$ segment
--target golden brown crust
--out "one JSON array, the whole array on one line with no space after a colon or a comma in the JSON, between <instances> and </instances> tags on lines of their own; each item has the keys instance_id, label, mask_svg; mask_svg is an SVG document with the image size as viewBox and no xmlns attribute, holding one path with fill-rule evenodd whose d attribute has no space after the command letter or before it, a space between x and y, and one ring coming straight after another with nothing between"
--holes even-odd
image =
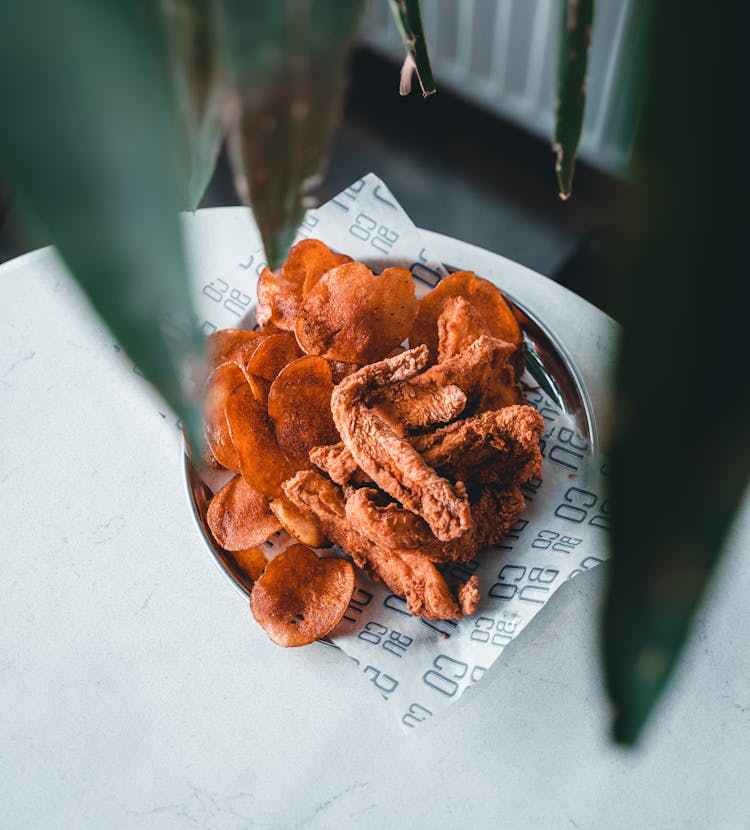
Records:
<instances>
[{"instance_id":1,"label":"golden brown crust","mask_svg":"<svg viewBox=\"0 0 750 830\"><path fill-rule=\"evenodd\" d=\"M442 363L447 359L457 355L482 335L491 335L490 329L481 313L467 300L461 296L452 296L445 302L437 321L438 347L438 362Z\"/></svg>"},{"instance_id":2,"label":"golden brown crust","mask_svg":"<svg viewBox=\"0 0 750 830\"><path fill-rule=\"evenodd\" d=\"M519 380L525 364L525 348L520 326L502 294L495 285L470 271L454 272L443 280L421 300L418 314L409 339L411 346L423 344L428 346L432 361L438 359L438 320L448 300L452 297L459 296L468 301L483 319L493 337L508 342L517 348L512 359Z\"/></svg>"},{"instance_id":3,"label":"golden brown crust","mask_svg":"<svg viewBox=\"0 0 750 830\"><path fill-rule=\"evenodd\" d=\"M342 439L360 468L381 488L408 509L424 518L438 539L447 540L460 536L471 527L471 516L468 501L451 482L437 474L408 443L370 409L364 401L368 394L394 380L405 379L417 373L424 365L427 358L426 350L421 347L364 367L337 386L331 398L333 417Z\"/></svg>"},{"instance_id":4,"label":"golden brown crust","mask_svg":"<svg viewBox=\"0 0 750 830\"><path fill-rule=\"evenodd\" d=\"M357 565L388 586L394 593L405 597L409 611L413 614L427 619L461 619L461 609L442 576L429 559L417 553L387 551L372 542L355 528L348 519L344 494L337 486L316 471L302 471L284 483L284 491L288 498L301 507L311 509L317 516L326 534L351 556Z\"/></svg>"},{"instance_id":5,"label":"golden brown crust","mask_svg":"<svg viewBox=\"0 0 750 830\"><path fill-rule=\"evenodd\" d=\"M479 584L478 576L474 575L465 582L459 586L457 593L459 605L464 616L472 615L475 612L480 599Z\"/></svg>"},{"instance_id":6,"label":"golden brown crust","mask_svg":"<svg viewBox=\"0 0 750 830\"><path fill-rule=\"evenodd\" d=\"M410 440L413 446L431 466L447 477L465 481L472 480L482 483L521 484L540 474L542 461L539 442L544 426L543 417L529 405L513 405L497 411L486 412L454 423L427 434L413 436Z\"/></svg>"}]
</instances>

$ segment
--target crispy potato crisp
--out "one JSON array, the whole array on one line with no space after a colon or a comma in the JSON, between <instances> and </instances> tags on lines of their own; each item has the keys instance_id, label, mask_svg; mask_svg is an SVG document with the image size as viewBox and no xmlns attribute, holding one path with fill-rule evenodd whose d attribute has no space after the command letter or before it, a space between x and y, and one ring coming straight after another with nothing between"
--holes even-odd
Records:
<instances>
[{"instance_id":1,"label":"crispy potato crisp","mask_svg":"<svg viewBox=\"0 0 750 830\"><path fill-rule=\"evenodd\" d=\"M230 551L238 551L256 546L266 541L272 534L281 529L281 525L270 508L268 498L252 487L239 475L231 479L212 499L207 510L207 520L213 536L223 549Z\"/></svg>"},{"instance_id":2,"label":"crispy potato crisp","mask_svg":"<svg viewBox=\"0 0 750 830\"><path fill-rule=\"evenodd\" d=\"M290 501L287 496L282 496L270 502L270 507L285 530L294 538L300 542L314 548L325 547L328 542L316 517L311 511L302 509Z\"/></svg>"},{"instance_id":3,"label":"crispy potato crisp","mask_svg":"<svg viewBox=\"0 0 750 830\"><path fill-rule=\"evenodd\" d=\"M239 460L231 440L225 414L225 406L230 394L238 387L245 383L245 377L240 368L235 363L226 363L217 367L208 378L204 401L205 438L211 452L220 465L235 472L239 472Z\"/></svg>"},{"instance_id":4,"label":"crispy potato crisp","mask_svg":"<svg viewBox=\"0 0 750 830\"><path fill-rule=\"evenodd\" d=\"M329 365L325 359L317 356L308 356L298 359L287 365L274 380L268 396L268 412L275 424L276 436L281 448L297 470L310 467L309 451L314 447L337 442L339 437L333 421L330 400L334 388Z\"/></svg>"},{"instance_id":5,"label":"crispy potato crisp","mask_svg":"<svg viewBox=\"0 0 750 830\"><path fill-rule=\"evenodd\" d=\"M276 274L266 267L259 277L257 319L260 326L270 323L283 330L293 331L298 309L303 297L327 271L341 264L352 261L350 257L333 253L323 242L309 238L298 243L292 248L282 269Z\"/></svg>"},{"instance_id":6,"label":"crispy potato crisp","mask_svg":"<svg viewBox=\"0 0 750 830\"><path fill-rule=\"evenodd\" d=\"M257 347L244 367L246 374L252 375L272 382L282 369L302 354L293 336L287 333L280 333L268 336Z\"/></svg>"},{"instance_id":7,"label":"crispy potato crisp","mask_svg":"<svg viewBox=\"0 0 750 830\"><path fill-rule=\"evenodd\" d=\"M335 268L324 275L304 299L297 318L295 329L298 342L306 353L321 355L332 360L363 365L381 359L398 346L407 336L415 319L417 303L411 274L407 269L389 268L377 277L363 263L353 262Z\"/></svg>"},{"instance_id":8,"label":"crispy potato crisp","mask_svg":"<svg viewBox=\"0 0 750 830\"><path fill-rule=\"evenodd\" d=\"M260 332L237 329L221 329L208 336L206 343L206 361L209 374L217 367L223 363L230 362L241 364L248 352L253 350L267 336Z\"/></svg>"},{"instance_id":9,"label":"crispy potato crisp","mask_svg":"<svg viewBox=\"0 0 750 830\"><path fill-rule=\"evenodd\" d=\"M281 495L281 483L295 471L280 448L276 439L273 424L263 407L257 402L249 385L243 384L230 395L226 407L226 417L232 442L236 450L239 461L240 472L247 483L267 496L274 497Z\"/></svg>"},{"instance_id":10,"label":"crispy potato crisp","mask_svg":"<svg viewBox=\"0 0 750 830\"><path fill-rule=\"evenodd\" d=\"M268 562L262 551L257 546L246 550L236 551L231 553L231 557L237 568L248 581L255 582L261 575Z\"/></svg>"},{"instance_id":11,"label":"crispy potato crisp","mask_svg":"<svg viewBox=\"0 0 750 830\"><path fill-rule=\"evenodd\" d=\"M346 560L338 558L319 559L309 547L295 543L273 559L253 586L250 601L250 607L254 617L274 642L285 647L292 647L306 645L326 635L343 617L354 590L354 573L352 565Z\"/></svg>"}]
</instances>

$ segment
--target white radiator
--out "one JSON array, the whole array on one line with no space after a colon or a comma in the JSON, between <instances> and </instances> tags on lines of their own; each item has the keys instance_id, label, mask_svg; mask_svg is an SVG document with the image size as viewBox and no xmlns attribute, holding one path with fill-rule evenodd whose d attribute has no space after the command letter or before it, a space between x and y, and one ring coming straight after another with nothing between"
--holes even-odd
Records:
<instances>
[{"instance_id":1,"label":"white radiator","mask_svg":"<svg viewBox=\"0 0 750 830\"><path fill-rule=\"evenodd\" d=\"M562 0L422 0L424 24L436 84L462 96L550 141L553 131ZM634 125L629 122L625 93L628 81L627 68L623 60L625 45L631 36L633 0L597 0L588 67L586 111L579 155L594 166L616 174L624 172L632 143ZM363 34L364 43L400 62L405 55L386 0L369 0Z\"/></svg>"}]
</instances>

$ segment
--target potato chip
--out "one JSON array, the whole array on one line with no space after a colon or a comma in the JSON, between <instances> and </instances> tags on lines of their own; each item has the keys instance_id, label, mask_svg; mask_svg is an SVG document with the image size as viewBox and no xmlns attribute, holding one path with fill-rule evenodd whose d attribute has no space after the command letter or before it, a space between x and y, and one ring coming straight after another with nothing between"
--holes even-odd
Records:
<instances>
[{"instance_id":1,"label":"potato chip","mask_svg":"<svg viewBox=\"0 0 750 830\"><path fill-rule=\"evenodd\" d=\"M247 380L253 392L255 398L264 408L267 407L268 396L272 382L249 374Z\"/></svg>"},{"instance_id":2,"label":"potato chip","mask_svg":"<svg viewBox=\"0 0 750 830\"><path fill-rule=\"evenodd\" d=\"M437 322L447 300L451 297L459 296L468 301L483 318L492 336L516 345L517 353L511 361L518 372L522 373L525 361L525 355L521 330L517 321L500 290L488 280L478 277L471 271L454 272L442 281L420 301L419 309L409 339L411 347L423 344L428 346L432 361L438 360L438 329Z\"/></svg>"},{"instance_id":3,"label":"potato chip","mask_svg":"<svg viewBox=\"0 0 750 830\"><path fill-rule=\"evenodd\" d=\"M238 457L240 472L247 483L267 496L274 497L281 495L281 483L295 473L294 469L280 448L275 435L273 423L268 416L263 406L257 402L249 385L243 384L234 390L227 400L225 411L231 439Z\"/></svg>"},{"instance_id":4,"label":"potato chip","mask_svg":"<svg viewBox=\"0 0 750 830\"><path fill-rule=\"evenodd\" d=\"M282 330L291 330L301 296L301 286L287 285L283 277L283 269L275 272L266 266L259 276L257 287L258 302L256 309L256 319L259 325L264 326L270 323Z\"/></svg>"},{"instance_id":5,"label":"potato chip","mask_svg":"<svg viewBox=\"0 0 750 830\"><path fill-rule=\"evenodd\" d=\"M230 394L238 387L245 384L245 377L241 369L234 362L227 362L214 369L208 379L204 400L205 438L212 454L219 464L235 472L240 472L239 460L231 439L225 415L225 407Z\"/></svg>"},{"instance_id":6,"label":"potato chip","mask_svg":"<svg viewBox=\"0 0 750 830\"><path fill-rule=\"evenodd\" d=\"M354 573L352 565L346 560L338 558L319 559L306 545L294 544L270 561L253 587L250 599L251 613L273 642L285 647L294 647L308 644L324 636L334 628L344 615L354 590Z\"/></svg>"},{"instance_id":7,"label":"potato chip","mask_svg":"<svg viewBox=\"0 0 750 830\"><path fill-rule=\"evenodd\" d=\"M320 355L332 360L363 365L380 360L404 340L411 328L416 314L416 300L413 281L409 270L390 267L377 277L362 263L351 262L330 270L321 278L304 299L298 314L295 329L298 342L306 353Z\"/></svg>"},{"instance_id":8,"label":"potato chip","mask_svg":"<svg viewBox=\"0 0 750 830\"><path fill-rule=\"evenodd\" d=\"M248 351L252 351L267 335L257 331L249 331L237 329L221 329L209 335L206 341L206 356L207 370L209 374L218 366L227 362L234 362L239 364L249 357Z\"/></svg>"},{"instance_id":9,"label":"potato chip","mask_svg":"<svg viewBox=\"0 0 750 830\"><path fill-rule=\"evenodd\" d=\"M221 547L230 551L241 551L261 544L282 527L270 508L268 498L252 487L240 476L234 476L212 499L207 510L207 521L213 535Z\"/></svg>"},{"instance_id":10,"label":"potato chip","mask_svg":"<svg viewBox=\"0 0 750 830\"><path fill-rule=\"evenodd\" d=\"M333 421L330 402L334 386L330 367L324 357L306 356L293 361L282 370L272 384L268 396L268 413L275 424L275 432L279 445L294 466L296 470L310 468L309 451L316 446L335 443L340 439Z\"/></svg>"},{"instance_id":11,"label":"potato chip","mask_svg":"<svg viewBox=\"0 0 750 830\"><path fill-rule=\"evenodd\" d=\"M281 270L277 274L265 267L259 278L257 289L258 303L256 315L260 325L271 323L283 330L293 331L297 313L303 297L327 271L341 264L352 261L350 257L333 253L326 245L318 240L303 240L292 247Z\"/></svg>"},{"instance_id":12,"label":"potato chip","mask_svg":"<svg viewBox=\"0 0 750 830\"><path fill-rule=\"evenodd\" d=\"M285 277L291 274L304 272L304 277L302 293L303 298L309 292L325 273L340 265L352 262L352 258L346 255L334 253L323 243L318 240L308 239L299 243L292 248L284 266Z\"/></svg>"},{"instance_id":13,"label":"potato chip","mask_svg":"<svg viewBox=\"0 0 750 830\"><path fill-rule=\"evenodd\" d=\"M247 376L252 375L272 382L282 369L302 354L294 337L286 332L266 337L258 346L243 367Z\"/></svg>"},{"instance_id":14,"label":"potato chip","mask_svg":"<svg viewBox=\"0 0 750 830\"><path fill-rule=\"evenodd\" d=\"M270 507L285 530L293 537L303 544L316 548L326 546L327 540L315 515L309 511L303 511L283 495L270 501Z\"/></svg>"},{"instance_id":15,"label":"potato chip","mask_svg":"<svg viewBox=\"0 0 750 830\"><path fill-rule=\"evenodd\" d=\"M232 552L231 557L237 569L251 583L257 581L268 563L267 559L259 547L254 547L249 549Z\"/></svg>"}]
</instances>

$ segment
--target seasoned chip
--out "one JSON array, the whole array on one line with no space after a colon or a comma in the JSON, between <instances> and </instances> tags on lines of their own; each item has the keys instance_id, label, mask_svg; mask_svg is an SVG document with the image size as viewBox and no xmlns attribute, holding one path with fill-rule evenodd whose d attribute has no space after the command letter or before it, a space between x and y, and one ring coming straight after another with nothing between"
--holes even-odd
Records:
<instances>
[{"instance_id":1,"label":"seasoned chip","mask_svg":"<svg viewBox=\"0 0 750 830\"><path fill-rule=\"evenodd\" d=\"M336 558L319 559L307 546L295 544L285 550L271 561L253 587L250 600L250 608L256 620L276 644L287 647L306 645L326 635L343 617L354 590L354 570L347 560Z\"/></svg>"},{"instance_id":2,"label":"seasoned chip","mask_svg":"<svg viewBox=\"0 0 750 830\"><path fill-rule=\"evenodd\" d=\"M298 292L301 292L301 286L287 285L283 277L283 269L275 272L266 266L259 276L257 287L258 303L256 309L256 320L263 328L267 323L286 331L293 325L299 300Z\"/></svg>"},{"instance_id":3,"label":"seasoned chip","mask_svg":"<svg viewBox=\"0 0 750 830\"><path fill-rule=\"evenodd\" d=\"M207 513L208 524L215 539L225 550L234 551L244 550L261 544L282 527L271 509L267 497L252 487L240 476L235 476L211 500Z\"/></svg>"},{"instance_id":4,"label":"seasoned chip","mask_svg":"<svg viewBox=\"0 0 750 830\"><path fill-rule=\"evenodd\" d=\"M304 299L298 314L295 329L298 342L306 353L321 355L328 359L361 365L377 361L389 353L402 342L410 330L416 314L416 300L413 281L409 270L390 267L377 277L363 263L351 262L330 270L321 278Z\"/></svg>"},{"instance_id":5,"label":"seasoned chip","mask_svg":"<svg viewBox=\"0 0 750 830\"><path fill-rule=\"evenodd\" d=\"M304 511L288 499L285 495L270 501L270 507L286 531L298 541L315 548L322 547L328 544L316 516L310 511Z\"/></svg>"},{"instance_id":6,"label":"seasoned chip","mask_svg":"<svg viewBox=\"0 0 750 830\"><path fill-rule=\"evenodd\" d=\"M262 551L257 546L246 550L232 552L231 557L239 571L245 576L248 581L253 582L257 581L266 566L268 561Z\"/></svg>"},{"instance_id":7,"label":"seasoned chip","mask_svg":"<svg viewBox=\"0 0 750 830\"><path fill-rule=\"evenodd\" d=\"M272 382L282 369L302 354L294 337L287 333L281 333L268 336L258 346L243 367L247 376L252 375Z\"/></svg>"},{"instance_id":8,"label":"seasoned chip","mask_svg":"<svg viewBox=\"0 0 750 830\"><path fill-rule=\"evenodd\" d=\"M271 381L253 375L249 375L247 380L253 392L255 398L264 408L267 407L268 396L271 385Z\"/></svg>"},{"instance_id":9,"label":"seasoned chip","mask_svg":"<svg viewBox=\"0 0 750 830\"><path fill-rule=\"evenodd\" d=\"M303 240L292 247L282 269L277 274L265 267L259 278L257 290L258 294L257 321L262 325L270 323L283 330L293 331L295 321L302 298L328 270L347 262L352 262L350 257L333 253L324 243L317 240Z\"/></svg>"},{"instance_id":10,"label":"seasoned chip","mask_svg":"<svg viewBox=\"0 0 750 830\"><path fill-rule=\"evenodd\" d=\"M248 358L254 349L267 336L257 331L249 331L231 328L218 330L210 335L206 341L206 360L208 373L212 372L217 366L227 362L234 362L240 365Z\"/></svg>"},{"instance_id":11,"label":"seasoned chip","mask_svg":"<svg viewBox=\"0 0 750 830\"><path fill-rule=\"evenodd\" d=\"M276 497L281 494L281 483L295 472L276 440L273 424L262 405L257 402L249 385L244 383L232 392L227 401L225 410L230 436L238 457L240 472L247 483L267 496Z\"/></svg>"},{"instance_id":12,"label":"seasoned chip","mask_svg":"<svg viewBox=\"0 0 750 830\"><path fill-rule=\"evenodd\" d=\"M225 415L225 407L230 394L238 387L245 384L245 377L242 371L235 363L230 362L219 365L208 378L204 402L205 438L213 456L219 464L235 472L239 472L239 460L231 439Z\"/></svg>"},{"instance_id":13,"label":"seasoned chip","mask_svg":"<svg viewBox=\"0 0 750 830\"><path fill-rule=\"evenodd\" d=\"M297 470L312 467L308 454L312 448L324 444L334 444L340 439L332 418L330 402L334 386L328 362L323 357L307 356L293 361L282 370L272 384L268 396L268 413L275 424L276 436L280 447Z\"/></svg>"},{"instance_id":14,"label":"seasoned chip","mask_svg":"<svg viewBox=\"0 0 750 830\"><path fill-rule=\"evenodd\" d=\"M298 281L302 276L302 296L306 295L325 273L338 266L353 261L348 255L334 253L329 247L319 240L313 239L306 239L296 244L290 251L284 266L284 274L287 279Z\"/></svg>"},{"instance_id":15,"label":"seasoned chip","mask_svg":"<svg viewBox=\"0 0 750 830\"><path fill-rule=\"evenodd\" d=\"M457 296L463 297L484 320L491 336L514 344L518 350L512 361L519 377L522 372L525 358L521 330L517 321L499 289L488 280L478 277L471 271L455 272L443 280L421 300L418 313L409 338L411 347L423 344L428 346L433 362L438 356L438 320L448 299Z\"/></svg>"}]
</instances>

